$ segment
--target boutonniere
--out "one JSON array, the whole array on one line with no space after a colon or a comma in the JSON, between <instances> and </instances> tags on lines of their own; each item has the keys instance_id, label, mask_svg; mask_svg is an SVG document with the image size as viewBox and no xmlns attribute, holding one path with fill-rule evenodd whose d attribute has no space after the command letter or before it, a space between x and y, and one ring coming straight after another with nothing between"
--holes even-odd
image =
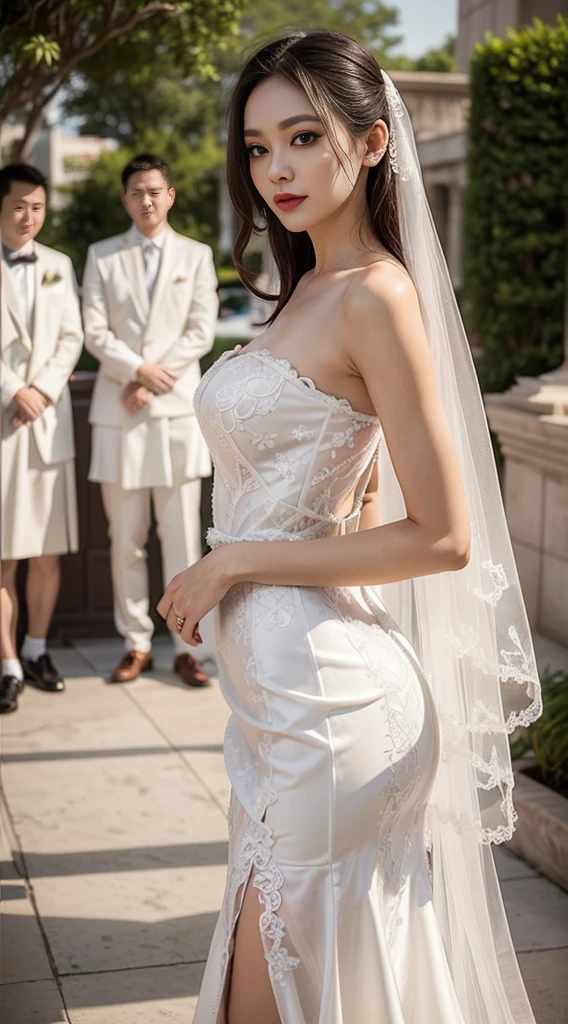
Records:
<instances>
[{"instance_id":1,"label":"boutonniere","mask_svg":"<svg viewBox=\"0 0 568 1024\"><path fill-rule=\"evenodd\" d=\"M188 277L181 275L174 278L173 284L174 283L182 283L186 281Z\"/></svg>"},{"instance_id":2,"label":"boutonniere","mask_svg":"<svg viewBox=\"0 0 568 1024\"><path fill-rule=\"evenodd\" d=\"M45 270L41 282L42 286L50 286L56 284L62 280L62 276L59 271L55 271Z\"/></svg>"}]
</instances>

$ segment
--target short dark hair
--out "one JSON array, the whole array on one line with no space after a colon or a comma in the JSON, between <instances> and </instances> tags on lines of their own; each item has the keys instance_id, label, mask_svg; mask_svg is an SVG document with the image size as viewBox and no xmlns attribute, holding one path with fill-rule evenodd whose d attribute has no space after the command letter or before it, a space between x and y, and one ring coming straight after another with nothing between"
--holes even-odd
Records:
<instances>
[{"instance_id":1,"label":"short dark hair","mask_svg":"<svg viewBox=\"0 0 568 1024\"><path fill-rule=\"evenodd\" d=\"M124 168L121 174L122 185L125 192L127 188L129 178L135 173L143 171L158 170L162 175L170 189L171 177L170 169L165 160L153 154L143 153L132 158Z\"/></svg>"},{"instance_id":2,"label":"short dark hair","mask_svg":"<svg viewBox=\"0 0 568 1024\"><path fill-rule=\"evenodd\" d=\"M48 181L42 172L34 166L24 163L15 163L6 165L0 169L0 209L4 200L10 193L14 182L23 182L34 186L43 188L47 198L48 190Z\"/></svg>"}]
</instances>

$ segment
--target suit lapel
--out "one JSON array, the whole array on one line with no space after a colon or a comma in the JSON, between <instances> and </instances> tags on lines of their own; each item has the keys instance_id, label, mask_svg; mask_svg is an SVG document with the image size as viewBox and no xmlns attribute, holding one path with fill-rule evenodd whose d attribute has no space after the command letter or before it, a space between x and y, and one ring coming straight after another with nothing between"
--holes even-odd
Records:
<instances>
[{"instance_id":1,"label":"suit lapel","mask_svg":"<svg viewBox=\"0 0 568 1024\"><path fill-rule=\"evenodd\" d=\"M146 323L150 307L144 277L142 250L138 240L137 234L132 227L123 237L123 247L120 253L120 258L124 272L130 287L131 295L141 321Z\"/></svg>"},{"instance_id":2,"label":"suit lapel","mask_svg":"<svg viewBox=\"0 0 568 1024\"><path fill-rule=\"evenodd\" d=\"M158 273L153 292L151 305L150 305L146 335L152 337L152 325L159 309L168 283L172 278L175 262L176 238L174 230L168 229L166 233L162 250Z\"/></svg>"},{"instance_id":3,"label":"suit lapel","mask_svg":"<svg viewBox=\"0 0 568 1024\"><path fill-rule=\"evenodd\" d=\"M25 323L25 314L21 307L12 283L10 272L4 260L2 263L2 304L7 314L6 320L2 316L1 342L3 350L16 340L20 340L23 346L30 351L32 350L32 341Z\"/></svg>"}]
</instances>

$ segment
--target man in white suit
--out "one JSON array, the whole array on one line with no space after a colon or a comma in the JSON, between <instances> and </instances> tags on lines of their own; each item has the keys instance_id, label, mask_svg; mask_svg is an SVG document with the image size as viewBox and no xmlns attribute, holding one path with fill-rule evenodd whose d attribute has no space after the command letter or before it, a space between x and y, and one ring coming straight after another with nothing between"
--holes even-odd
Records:
<instances>
[{"instance_id":1,"label":"man in white suit","mask_svg":"<svg viewBox=\"0 0 568 1024\"><path fill-rule=\"evenodd\" d=\"M111 682L128 682L150 667L153 624L149 614L149 593L145 546L149 531L152 501L160 539L165 583L201 556L200 506L201 478L211 474L210 457L194 414L193 395L200 378L199 359L212 348L218 307L212 249L173 231L168 224L168 213L176 199L166 162L146 153L129 162L122 175L122 201L133 223L129 231L90 246L83 283L83 305L86 347L100 362L90 413L93 447L89 479L100 482L109 528L116 628L125 640L125 655L111 674ZM176 635L174 669L187 685L206 686L210 681L188 646Z\"/></svg>"},{"instance_id":2,"label":"man in white suit","mask_svg":"<svg viewBox=\"0 0 568 1024\"><path fill-rule=\"evenodd\" d=\"M72 409L68 381L81 352L83 337L74 273L68 256L33 241L44 223L48 185L40 171L26 164L12 164L0 170L0 230L2 237L0 333L0 378L2 411L0 644L2 655L2 678L0 686L0 714L16 710L24 679L49 692L62 692L65 683L46 650L46 638L59 591L61 554L78 549L78 540ZM18 659L16 640L18 606L15 577L19 560L29 559L26 590L28 630Z\"/></svg>"}]
</instances>

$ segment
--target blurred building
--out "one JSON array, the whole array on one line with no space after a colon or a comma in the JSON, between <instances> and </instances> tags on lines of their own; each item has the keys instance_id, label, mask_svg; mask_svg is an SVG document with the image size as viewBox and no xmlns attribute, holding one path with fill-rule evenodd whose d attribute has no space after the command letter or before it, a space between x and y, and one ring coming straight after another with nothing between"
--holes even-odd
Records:
<instances>
[{"instance_id":1,"label":"blurred building","mask_svg":"<svg viewBox=\"0 0 568 1024\"><path fill-rule=\"evenodd\" d=\"M61 190L86 176L90 165L103 151L116 149L118 144L114 139L91 136L83 136L64 133L59 127L44 127L35 135L29 154L28 161L39 168L46 176L50 184L50 199L53 209L59 209L65 202L65 193ZM23 137L23 124L3 124L0 136L0 158L3 165L12 159L15 144Z\"/></svg>"},{"instance_id":2,"label":"blurred building","mask_svg":"<svg viewBox=\"0 0 568 1024\"><path fill-rule=\"evenodd\" d=\"M554 23L558 14L568 13L568 0L459 0L457 55L458 70L467 72L475 44L483 39L486 31L498 36L504 36L508 27L512 26L517 28L530 24L535 16L546 23Z\"/></svg>"}]
</instances>

